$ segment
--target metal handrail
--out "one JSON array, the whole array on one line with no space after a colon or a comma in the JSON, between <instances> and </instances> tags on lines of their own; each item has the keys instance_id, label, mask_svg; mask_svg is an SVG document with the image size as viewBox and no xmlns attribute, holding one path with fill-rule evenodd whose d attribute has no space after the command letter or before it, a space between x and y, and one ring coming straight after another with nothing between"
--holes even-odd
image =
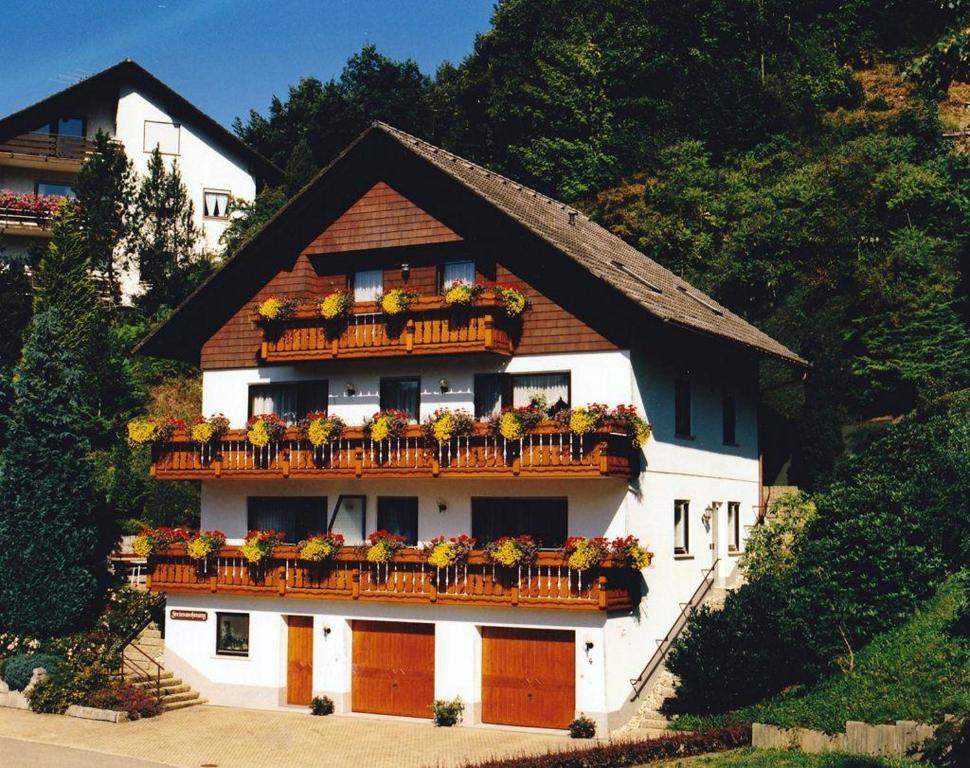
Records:
<instances>
[{"instance_id":1,"label":"metal handrail","mask_svg":"<svg viewBox=\"0 0 970 768\"><path fill-rule=\"evenodd\" d=\"M638 676L630 681L633 691L630 701L634 701L641 695L644 688L665 657L675 639L686 624L686 619L690 611L697 607L712 586L715 581L711 578L721 559L717 558L704 573L701 581L689 600L681 605L681 610L663 639L659 640L657 649Z\"/></svg>"},{"instance_id":2,"label":"metal handrail","mask_svg":"<svg viewBox=\"0 0 970 768\"><path fill-rule=\"evenodd\" d=\"M154 619L150 614L132 630L125 638L121 645L120 652L119 671L123 680L125 676L126 668L134 672L135 676L144 678L146 682L150 681L154 673L156 700L161 701L161 675L164 670L161 665L133 642ZM140 666L146 662L138 663L126 657L126 652L129 648L137 652L147 660L147 666Z\"/></svg>"}]
</instances>

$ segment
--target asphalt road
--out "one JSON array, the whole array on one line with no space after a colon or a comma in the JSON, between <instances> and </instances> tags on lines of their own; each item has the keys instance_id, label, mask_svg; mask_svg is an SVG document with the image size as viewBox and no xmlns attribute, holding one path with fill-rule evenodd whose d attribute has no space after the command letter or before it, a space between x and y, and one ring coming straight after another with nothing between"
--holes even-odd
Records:
<instances>
[{"instance_id":1,"label":"asphalt road","mask_svg":"<svg viewBox=\"0 0 970 768\"><path fill-rule=\"evenodd\" d=\"M125 756L112 755L93 751L0 737L0 765L4 768L171 768L163 764L141 760Z\"/></svg>"}]
</instances>

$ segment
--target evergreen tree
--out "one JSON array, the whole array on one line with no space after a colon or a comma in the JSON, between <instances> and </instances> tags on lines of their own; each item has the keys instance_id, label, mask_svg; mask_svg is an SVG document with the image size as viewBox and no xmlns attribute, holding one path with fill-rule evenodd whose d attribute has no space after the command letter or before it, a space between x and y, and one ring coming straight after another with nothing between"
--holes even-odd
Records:
<instances>
[{"instance_id":1,"label":"evergreen tree","mask_svg":"<svg viewBox=\"0 0 970 768\"><path fill-rule=\"evenodd\" d=\"M83 234L83 249L101 286L101 292L115 307L121 303L120 274L130 265L125 249L120 246L126 236L135 185L132 166L121 144L111 141L107 134L99 130L96 135L94 152L81 168L73 185L79 205L78 223Z\"/></svg>"},{"instance_id":2,"label":"evergreen tree","mask_svg":"<svg viewBox=\"0 0 970 768\"><path fill-rule=\"evenodd\" d=\"M77 630L96 612L107 582L106 560L108 537L103 534L104 518L97 501L87 429L91 411L83 398L86 362L73 345L65 342L72 329L62 309L50 306L34 316L13 384L14 403L8 423L8 439L0 461L0 627L13 631L48 636Z\"/></svg>"},{"instance_id":3,"label":"evergreen tree","mask_svg":"<svg viewBox=\"0 0 970 768\"><path fill-rule=\"evenodd\" d=\"M312 150L309 142L304 138L299 141L293 149L285 168L285 178L286 190L289 195L294 195L313 178L319 168L314 162Z\"/></svg>"},{"instance_id":4,"label":"evergreen tree","mask_svg":"<svg viewBox=\"0 0 970 768\"><path fill-rule=\"evenodd\" d=\"M144 292L137 303L146 315L153 317L162 307L175 307L206 274L211 266L199 247L200 233L193 220L194 208L183 182L176 161L169 170L157 146L149 160L147 174L142 180L135 201L133 218L134 224L129 239L129 250L136 260Z\"/></svg>"},{"instance_id":5,"label":"evergreen tree","mask_svg":"<svg viewBox=\"0 0 970 768\"><path fill-rule=\"evenodd\" d=\"M224 261L234 254L287 202L287 196L282 187L267 187L259 191L253 201L233 201L231 210L232 214L228 225L220 237L220 243L223 247L221 257Z\"/></svg>"}]
</instances>

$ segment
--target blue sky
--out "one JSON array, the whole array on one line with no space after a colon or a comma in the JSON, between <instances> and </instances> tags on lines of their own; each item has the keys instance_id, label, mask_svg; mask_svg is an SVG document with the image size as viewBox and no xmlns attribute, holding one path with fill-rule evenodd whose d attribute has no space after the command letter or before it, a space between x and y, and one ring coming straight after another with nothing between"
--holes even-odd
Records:
<instances>
[{"instance_id":1,"label":"blue sky","mask_svg":"<svg viewBox=\"0 0 970 768\"><path fill-rule=\"evenodd\" d=\"M264 113L273 94L285 96L287 87L308 74L325 80L338 75L346 59L367 43L374 43L382 53L394 58L412 58L430 75L443 60L458 62L471 51L476 33L488 30L493 0L3 0L5 30L1 35L6 63L0 87L0 115L6 115L127 57L134 59L207 113L228 126L236 115L246 116L252 107Z\"/></svg>"}]
</instances>

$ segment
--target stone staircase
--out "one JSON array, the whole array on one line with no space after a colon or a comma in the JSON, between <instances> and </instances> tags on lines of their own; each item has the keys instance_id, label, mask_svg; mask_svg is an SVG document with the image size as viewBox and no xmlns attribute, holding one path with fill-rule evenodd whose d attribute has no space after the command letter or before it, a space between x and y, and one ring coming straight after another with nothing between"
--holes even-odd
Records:
<instances>
[{"instance_id":1,"label":"stone staircase","mask_svg":"<svg viewBox=\"0 0 970 768\"><path fill-rule=\"evenodd\" d=\"M170 711L207 703L200 695L170 671L164 669L164 639L158 626L154 623L147 626L125 651L126 669L126 680L136 686L154 693L157 683L159 686L163 711ZM155 677L157 669L149 659L154 661L163 668Z\"/></svg>"},{"instance_id":2,"label":"stone staircase","mask_svg":"<svg viewBox=\"0 0 970 768\"><path fill-rule=\"evenodd\" d=\"M650 738L662 735L667 731L670 719L661 711L666 700L674 697L677 678L662 663L648 681L641 698L641 702L632 718L624 725L615 731L613 735L638 738ZM712 585L698 605L707 606L716 609L722 608L727 595L730 589L723 586ZM685 619L680 626L675 627L672 639L677 638L686 623Z\"/></svg>"}]
</instances>

